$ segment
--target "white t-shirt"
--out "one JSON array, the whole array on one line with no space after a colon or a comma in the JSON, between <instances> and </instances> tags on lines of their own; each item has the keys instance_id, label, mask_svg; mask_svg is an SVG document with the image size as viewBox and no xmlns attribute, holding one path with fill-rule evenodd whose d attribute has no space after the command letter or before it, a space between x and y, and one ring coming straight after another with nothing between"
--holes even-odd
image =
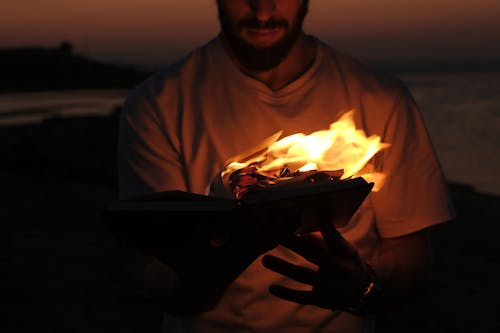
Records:
<instances>
[{"instance_id":1,"label":"white t-shirt","mask_svg":"<svg viewBox=\"0 0 500 333\"><path fill-rule=\"evenodd\" d=\"M374 254L379 238L402 236L451 219L453 214L442 172L418 108L404 85L396 78L379 73L372 68L316 40L317 56L312 66L298 79L278 90L272 90L264 84L240 72L231 60L217 37L188 55L179 62L149 78L130 93L123 108L119 142L119 173L120 195L124 197L175 189L202 194L228 158L253 147L269 136L283 129L283 137L298 132L306 134L325 129L343 113L353 108L356 127L364 130L367 135L376 135L391 145L371 160L375 170L387 174L385 185L379 192L372 192L348 224L338 231L357 247L361 256L368 261ZM274 297L268 291L268 285L275 284L294 286L299 284L264 268L259 258L234 281L215 309L188 321L166 315L165 330L171 332L370 332L373 327L373 317L358 317L342 312L326 310L314 306L297 304ZM279 245L272 253L300 265L311 265L306 260Z\"/></svg>"}]
</instances>

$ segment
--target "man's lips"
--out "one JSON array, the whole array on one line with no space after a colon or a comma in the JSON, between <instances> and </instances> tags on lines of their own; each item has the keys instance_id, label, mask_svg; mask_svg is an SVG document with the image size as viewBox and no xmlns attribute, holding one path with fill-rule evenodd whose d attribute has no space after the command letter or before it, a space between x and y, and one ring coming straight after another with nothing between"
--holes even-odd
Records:
<instances>
[{"instance_id":1,"label":"man's lips","mask_svg":"<svg viewBox=\"0 0 500 333\"><path fill-rule=\"evenodd\" d=\"M247 29L247 32L252 35L260 36L264 36L273 35L279 33L280 29L278 28L260 28L256 29Z\"/></svg>"},{"instance_id":2,"label":"man's lips","mask_svg":"<svg viewBox=\"0 0 500 333\"><path fill-rule=\"evenodd\" d=\"M268 42L272 42L278 39L281 35L283 31L283 29L277 28L249 28L245 30L247 37L255 41L263 42L264 43Z\"/></svg>"}]
</instances>

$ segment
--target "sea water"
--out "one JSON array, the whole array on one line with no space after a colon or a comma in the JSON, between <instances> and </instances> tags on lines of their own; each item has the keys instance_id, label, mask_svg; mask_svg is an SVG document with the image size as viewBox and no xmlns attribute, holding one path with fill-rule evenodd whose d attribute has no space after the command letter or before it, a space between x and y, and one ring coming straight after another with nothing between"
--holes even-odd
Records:
<instances>
[{"instance_id":1,"label":"sea water","mask_svg":"<svg viewBox=\"0 0 500 333\"><path fill-rule=\"evenodd\" d=\"M121 105L128 91L124 89L110 90L78 90L56 91L34 92L0 94L0 126L11 125L25 124L38 122L44 119L53 118L98 115L108 115L115 111L116 107Z\"/></svg>"},{"instance_id":2,"label":"sea water","mask_svg":"<svg viewBox=\"0 0 500 333\"><path fill-rule=\"evenodd\" d=\"M500 195L500 177L498 173L500 169L500 72L463 72L459 73L401 73L396 75L407 84L421 110L430 135L432 139L447 180L472 185L479 192ZM0 95L0 126L37 122L45 118L90 115L108 115L121 105L128 91L124 90L84 90L80 91L62 91L8 94Z\"/></svg>"},{"instance_id":3,"label":"sea water","mask_svg":"<svg viewBox=\"0 0 500 333\"><path fill-rule=\"evenodd\" d=\"M500 195L500 71L496 72L439 73L425 74L400 74L399 76L409 87L419 105L445 174L448 180L472 185L480 192Z\"/></svg>"}]
</instances>

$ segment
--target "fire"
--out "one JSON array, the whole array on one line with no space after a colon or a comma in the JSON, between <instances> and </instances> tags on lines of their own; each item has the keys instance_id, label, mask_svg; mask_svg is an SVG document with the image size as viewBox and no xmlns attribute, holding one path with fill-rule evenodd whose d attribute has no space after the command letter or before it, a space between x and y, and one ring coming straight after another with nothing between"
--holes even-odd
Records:
<instances>
[{"instance_id":1,"label":"fire","mask_svg":"<svg viewBox=\"0 0 500 333\"><path fill-rule=\"evenodd\" d=\"M377 191L382 187L385 176L381 173L374 172L373 167L367 163L378 152L390 145L381 141L380 137L374 135L367 137L363 130L356 129L353 119L353 109L343 114L337 121L330 124L329 129L317 131L307 135L301 133L293 134L276 141L281 132L265 140L266 146L258 153L245 156L240 155L229 163L221 175L224 180L235 171L251 166L260 174L276 181L283 179L288 179L298 172L304 172L313 170L322 171L343 170L341 179L347 179L353 177L363 177L366 181L375 183L373 190Z\"/></svg>"}]
</instances>

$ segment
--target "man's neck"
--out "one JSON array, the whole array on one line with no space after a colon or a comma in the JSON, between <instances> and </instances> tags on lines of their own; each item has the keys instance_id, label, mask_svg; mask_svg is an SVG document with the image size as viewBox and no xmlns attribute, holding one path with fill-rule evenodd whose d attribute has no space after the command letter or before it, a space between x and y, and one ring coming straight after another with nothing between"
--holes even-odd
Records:
<instances>
[{"instance_id":1,"label":"man's neck","mask_svg":"<svg viewBox=\"0 0 500 333\"><path fill-rule=\"evenodd\" d=\"M292 82L301 76L312 64L316 56L316 52L317 48L314 40L301 33L292 47L289 53L281 63L274 68L267 71L257 71L246 68L232 55L231 50L229 53L232 59L243 73L260 81L267 85L272 90L278 90Z\"/></svg>"}]
</instances>

